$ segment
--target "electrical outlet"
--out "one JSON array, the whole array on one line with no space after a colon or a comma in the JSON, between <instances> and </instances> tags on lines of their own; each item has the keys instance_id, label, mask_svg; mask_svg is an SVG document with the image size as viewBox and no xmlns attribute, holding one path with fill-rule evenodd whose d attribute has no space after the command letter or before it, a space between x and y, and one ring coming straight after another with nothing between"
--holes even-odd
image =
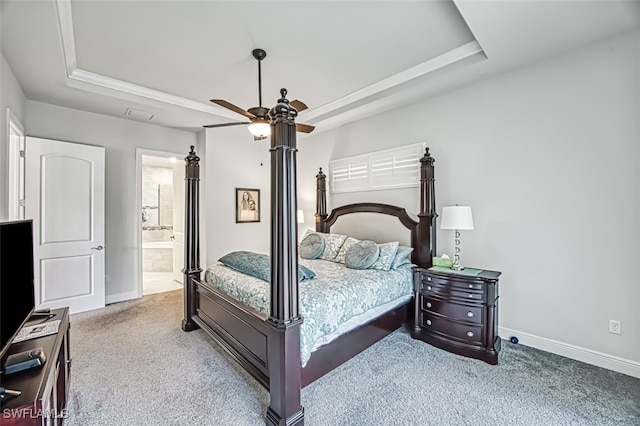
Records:
<instances>
[{"instance_id":1,"label":"electrical outlet","mask_svg":"<svg viewBox=\"0 0 640 426\"><path fill-rule=\"evenodd\" d=\"M621 334L621 321L615 320L609 320L609 332L615 334Z\"/></svg>"}]
</instances>

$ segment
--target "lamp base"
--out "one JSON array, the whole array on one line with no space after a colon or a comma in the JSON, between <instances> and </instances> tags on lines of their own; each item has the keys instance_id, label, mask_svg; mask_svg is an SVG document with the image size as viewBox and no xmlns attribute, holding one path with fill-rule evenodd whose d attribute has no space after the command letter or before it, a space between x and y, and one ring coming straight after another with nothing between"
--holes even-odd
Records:
<instances>
[{"instance_id":1,"label":"lamp base","mask_svg":"<svg viewBox=\"0 0 640 426\"><path fill-rule=\"evenodd\" d=\"M464 268L460 263L456 261L451 267L452 270L457 270L455 271L463 270Z\"/></svg>"}]
</instances>

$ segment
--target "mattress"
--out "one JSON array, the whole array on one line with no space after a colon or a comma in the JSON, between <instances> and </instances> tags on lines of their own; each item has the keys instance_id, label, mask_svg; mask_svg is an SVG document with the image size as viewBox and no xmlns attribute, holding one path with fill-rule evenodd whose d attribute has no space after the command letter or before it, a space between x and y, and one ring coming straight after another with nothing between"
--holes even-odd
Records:
<instances>
[{"instance_id":1,"label":"mattress","mask_svg":"<svg viewBox=\"0 0 640 426\"><path fill-rule=\"evenodd\" d=\"M344 264L331 261L317 259L311 260L300 259L300 263L316 273L316 278L299 283L300 314L305 318L300 330L301 354L301 364L305 366L313 351L343 334L396 307L409 301L413 294L412 265L408 264L390 271L349 269ZM218 263L208 268L205 274L205 282L212 287L224 293L264 315L269 315L270 303L270 283L242 273Z\"/></svg>"}]
</instances>

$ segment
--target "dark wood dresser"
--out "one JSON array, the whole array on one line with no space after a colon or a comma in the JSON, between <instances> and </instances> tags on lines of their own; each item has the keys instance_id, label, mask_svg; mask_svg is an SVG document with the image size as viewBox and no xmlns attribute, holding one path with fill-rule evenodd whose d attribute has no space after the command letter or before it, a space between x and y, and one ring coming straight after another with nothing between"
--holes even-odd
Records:
<instances>
[{"instance_id":1,"label":"dark wood dresser","mask_svg":"<svg viewBox=\"0 0 640 426\"><path fill-rule=\"evenodd\" d=\"M53 317L49 321L61 320L57 333L15 343L11 347L9 354L17 353L42 347L47 358L44 366L2 377L2 386L8 389L21 391L20 395L2 402L0 417L2 426L17 425L61 425L67 416L66 407L69 388L70 359L69 336L69 315L68 308L51 310ZM34 324L30 321L27 325Z\"/></svg>"},{"instance_id":2,"label":"dark wood dresser","mask_svg":"<svg viewBox=\"0 0 640 426\"><path fill-rule=\"evenodd\" d=\"M501 341L498 335L498 279L502 272L466 268L462 273L437 267L428 269L414 268L414 278L415 304L414 323L411 331L412 337L457 354L482 360L490 364L497 364Z\"/></svg>"}]
</instances>

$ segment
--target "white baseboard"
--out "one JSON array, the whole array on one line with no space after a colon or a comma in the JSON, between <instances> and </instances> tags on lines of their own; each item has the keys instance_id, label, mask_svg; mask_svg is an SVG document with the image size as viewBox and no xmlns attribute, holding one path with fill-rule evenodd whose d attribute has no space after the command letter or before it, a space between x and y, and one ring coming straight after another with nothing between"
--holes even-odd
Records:
<instances>
[{"instance_id":1,"label":"white baseboard","mask_svg":"<svg viewBox=\"0 0 640 426\"><path fill-rule=\"evenodd\" d=\"M106 305L107 305L128 300L135 299L140 297L137 291L131 291L129 292L121 293L109 295L106 295L105 300Z\"/></svg>"},{"instance_id":2,"label":"white baseboard","mask_svg":"<svg viewBox=\"0 0 640 426\"><path fill-rule=\"evenodd\" d=\"M630 360L561 342L503 327L499 327L499 335L503 338L509 340L511 336L516 336L521 344L576 360L607 369L625 374L633 377L640 378L640 362Z\"/></svg>"}]
</instances>

